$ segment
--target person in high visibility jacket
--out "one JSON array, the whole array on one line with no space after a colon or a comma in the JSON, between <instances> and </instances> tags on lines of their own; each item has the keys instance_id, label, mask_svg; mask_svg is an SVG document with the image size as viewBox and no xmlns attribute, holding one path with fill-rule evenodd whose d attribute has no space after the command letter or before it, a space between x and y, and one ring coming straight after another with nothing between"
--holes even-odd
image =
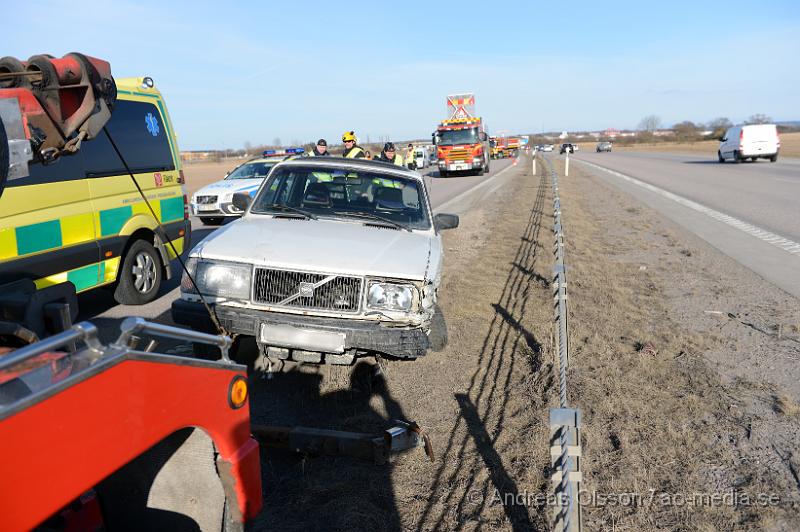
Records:
<instances>
[{"instance_id":1,"label":"person in high visibility jacket","mask_svg":"<svg viewBox=\"0 0 800 532\"><path fill-rule=\"evenodd\" d=\"M409 143L405 158L405 161L409 169L414 170L416 169L416 160L414 154L414 148L413 144Z\"/></svg>"},{"instance_id":2,"label":"person in high visibility jacket","mask_svg":"<svg viewBox=\"0 0 800 532\"><path fill-rule=\"evenodd\" d=\"M356 144L356 138L353 130L343 133L342 138L345 148L342 156L346 158L365 158L366 156L364 150Z\"/></svg>"},{"instance_id":3,"label":"person in high visibility jacket","mask_svg":"<svg viewBox=\"0 0 800 532\"><path fill-rule=\"evenodd\" d=\"M398 166L404 167L405 165L402 155L396 153L395 145L391 142L387 142L384 146L382 151L376 159L377 160L394 164Z\"/></svg>"},{"instance_id":4,"label":"person in high visibility jacket","mask_svg":"<svg viewBox=\"0 0 800 532\"><path fill-rule=\"evenodd\" d=\"M330 152L327 149L327 143L325 139L319 139L316 144L312 151L307 154L307 156L312 157L331 156Z\"/></svg>"}]
</instances>

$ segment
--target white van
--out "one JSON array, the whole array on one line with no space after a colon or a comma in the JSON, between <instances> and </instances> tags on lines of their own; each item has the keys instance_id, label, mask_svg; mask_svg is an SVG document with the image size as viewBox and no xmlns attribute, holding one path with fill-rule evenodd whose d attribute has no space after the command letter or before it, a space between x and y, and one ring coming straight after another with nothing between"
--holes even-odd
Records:
<instances>
[{"instance_id":1,"label":"white van","mask_svg":"<svg viewBox=\"0 0 800 532\"><path fill-rule=\"evenodd\" d=\"M425 147L416 147L414 150L414 159L416 164L416 168L420 169L428 166L428 158L427 151Z\"/></svg>"},{"instance_id":2,"label":"white van","mask_svg":"<svg viewBox=\"0 0 800 532\"><path fill-rule=\"evenodd\" d=\"M730 159L736 163L749 159L754 162L757 158L765 158L773 162L777 160L780 147L780 141L776 126L772 124L748 125L730 127L721 139L718 154L718 159L721 164Z\"/></svg>"}]
</instances>

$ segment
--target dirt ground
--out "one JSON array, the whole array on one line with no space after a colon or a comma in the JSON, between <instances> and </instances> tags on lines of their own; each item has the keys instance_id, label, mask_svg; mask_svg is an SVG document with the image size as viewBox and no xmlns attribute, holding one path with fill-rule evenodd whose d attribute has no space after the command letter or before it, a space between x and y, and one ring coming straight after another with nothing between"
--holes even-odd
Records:
<instances>
[{"instance_id":1,"label":"dirt ground","mask_svg":"<svg viewBox=\"0 0 800 532\"><path fill-rule=\"evenodd\" d=\"M703 153L708 154L710 158L715 158L719 145L718 140L709 140L690 143L666 142L634 144L629 146L625 146L621 144L615 143L614 150L623 151L671 152L682 153ZM787 157L800 157L800 132L786 133L780 136L781 142L780 155ZM594 151L596 143L579 143L580 149Z\"/></svg>"},{"instance_id":2,"label":"dirt ground","mask_svg":"<svg viewBox=\"0 0 800 532\"><path fill-rule=\"evenodd\" d=\"M569 397L584 411L584 489L601 494L641 494L640 505L606 503L600 498L582 509L589 530L797 530L800 525L799 497L800 397L800 337L798 333L800 303L641 204L578 169L560 182L567 247L572 359ZM711 503L710 496L728 493L756 500L761 494L774 497L766 505Z\"/></svg>"},{"instance_id":3,"label":"dirt ground","mask_svg":"<svg viewBox=\"0 0 800 532\"><path fill-rule=\"evenodd\" d=\"M800 528L800 385L800 304L654 212L577 168L561 182L562 206L567 242L571 356L569 402L584 411L582 504L585 530L795 530ZM449 335L448 347L414 362L392 363L380 372L371 360L357 364L348 376L333 368L295 368L266 379L253 375L251 413L254 423L287 424L369 432L386 429L393 418L415 420L432 435L436 459L432 464L417 449L382 467L352 459L313 458L273 452L262 453L265 507L251 530L549 530L552 509L540 503L542 494L551 493L547 415L557 398L552 337L552 199L547 175L532 176L523 163L510 183L461 219L461 228L445 233L446 264L440 302Z\"/></svg>"}]
</instances>

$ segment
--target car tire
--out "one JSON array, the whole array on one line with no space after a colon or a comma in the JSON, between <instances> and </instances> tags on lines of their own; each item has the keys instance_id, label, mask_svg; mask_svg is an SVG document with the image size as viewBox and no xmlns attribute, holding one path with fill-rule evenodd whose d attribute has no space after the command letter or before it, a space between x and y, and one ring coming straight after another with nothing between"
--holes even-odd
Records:
<instances>
[{"instance_id":1,"label":"car tire","mask_svg":"<svg viewBox=\"0 0 800 532\"><path fill-rule=\"evenodd\" d=\"M777 161L779 155L775 154L769 157L769 161L773 163Z\"/></svg>"},{"instance_id":2,"label":"car tire","mask_svg":"<svg viewBox=\"0 0 800 532\"><path fill-rule=\"evenodd\" d=\"M725 159L724 158L721 154L721 151L718 150L718 162L721 163L725 163Z\"/></svg>"},{"instance_id":3,"label":"car tire","mask_svg":"<svg viewBox=\"0 0 800 532\"><path fill-rule=\"evenodd\" d=\"M446 170L440 170L439 173L439 177L444 178L448 177L448 175Z\"/></svg>"},{"instance_id":4,"label":"car tire","mask_svg":"<svg viewBox=\"0 0 800 532\"><path fill-rule=\"evenodd\" d=\"M739 151L738 150L733 152L733 162L736 164L738 164L742 162Z\"/></svg>"},{"instance_id":5,"label":"car tire","mask_svg":"<svg viewBox=\"0 0 800 532\"><path fill-rule=\"evenodd\" d=\"M205 218L200 218L202 224L207 226L210 225L221 225L223 221L223 217L209 217Z\"/></svg>"},{"instance_id":6,"label":"car tire","mask_svg":"<svg viewBox=\"0 0 800 532\"><path fill-rule=\"evenodd\" d=\"M118 303L126 305L141 305L146 304L154 300L158 294L163 278L163 266L160 254L148 241L139 239L133 242L122 260L122 264L114 294L114 298Z\"/></svg>"}]
</instances>

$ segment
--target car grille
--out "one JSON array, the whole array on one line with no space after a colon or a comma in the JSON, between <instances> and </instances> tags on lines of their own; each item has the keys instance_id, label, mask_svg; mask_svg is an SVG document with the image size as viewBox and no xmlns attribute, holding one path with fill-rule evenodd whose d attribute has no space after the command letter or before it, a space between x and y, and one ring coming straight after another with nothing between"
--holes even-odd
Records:
<instances>
[{"instance_id":1,"label":"car grille","mask_svg":"<svg viewBox=\"0 0 800 532\"><path fill-rule=\"evenodd\" d=\"M213 204L217 202L217 200L218 196L214 195L202 195L196 197L196 203L199 204Z\"/></svg>"},{"instance_id":2,"label":"car grille","mask_svg":"<svg viewBox=\"0 0 800 532\"><path fill-rule=\"evenodd\" d=\"M466 150L451 150L448 154L448 159L455 160L469 160L469 152Z\"/></svg>"},{"instance_id":3,"label":"car grille","mask_svg":"<svg viewBox=\"0 0 800 532\"><path fill-rule=\"evenodd\" d=\"M261 268L255 270L253 302L276 306L342 312L359 312L363 283L360 277L341 276Z\"/></svg>"}]
</instances>

